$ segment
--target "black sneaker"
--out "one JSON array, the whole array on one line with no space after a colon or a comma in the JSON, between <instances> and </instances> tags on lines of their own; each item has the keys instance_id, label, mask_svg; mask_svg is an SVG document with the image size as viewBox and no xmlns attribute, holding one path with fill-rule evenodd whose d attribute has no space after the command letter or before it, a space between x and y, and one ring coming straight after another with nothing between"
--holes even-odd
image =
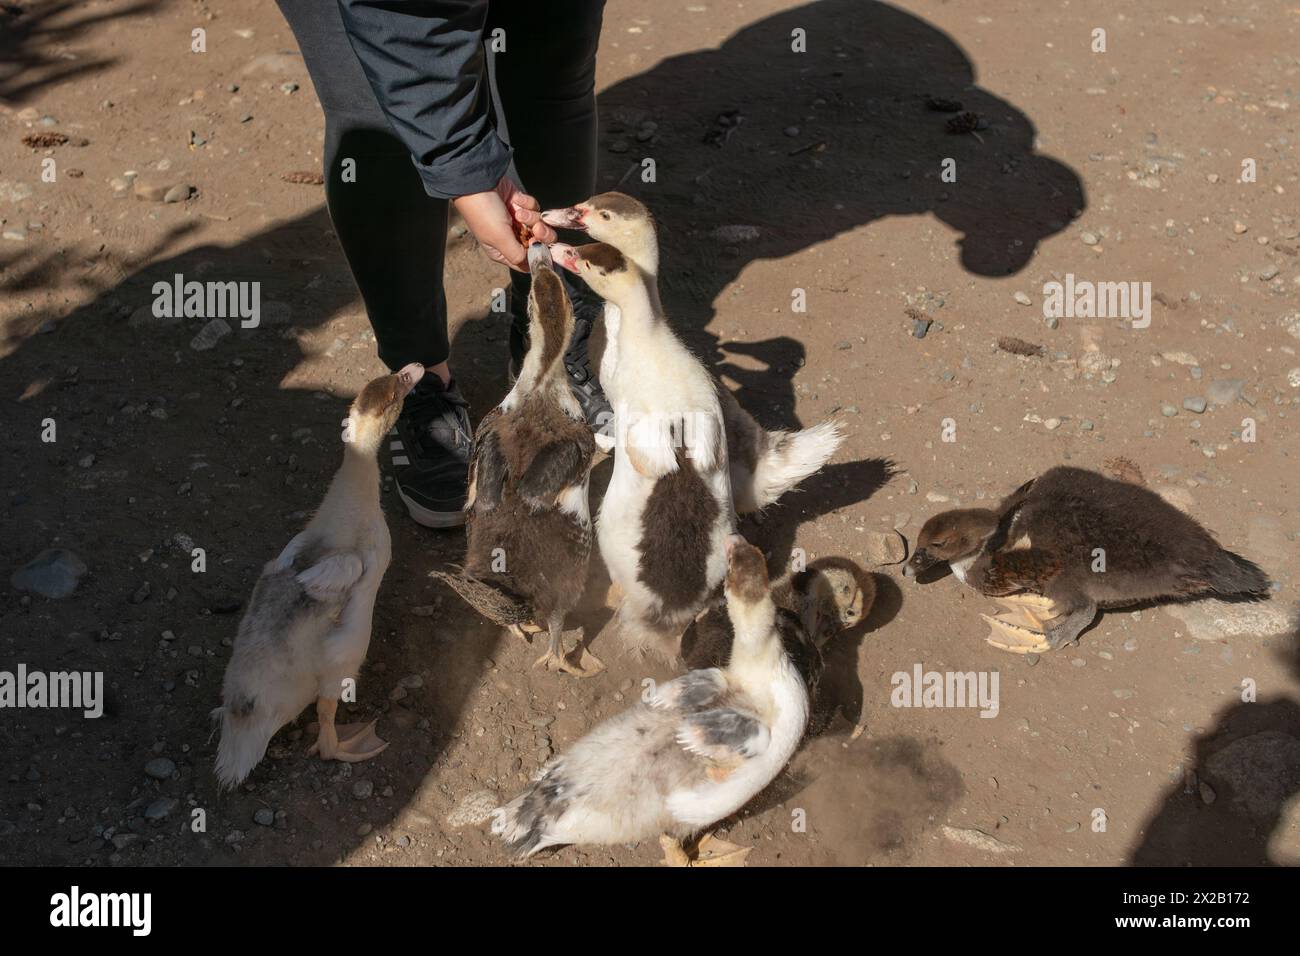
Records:
<instances>
[{"instance_id":1,"label":"black sneaker","mask_svg":"<svg viewBox=\"0 0 1300 956\"><path fill-rule=\"evenodd\" d=\"M562 272L574 309L575 325L564 361L571 389L593 433L597 445L602 451L611 452L614 445L614 412L590 364L588 353L588 340L597 320L603 315L603 302L584 285L570 279ZM526 335L511 335L511 356L507 369L508 380L512 386L516 379L528 346ZM527 328L526 318L522 323L514 323L513 328Z\"/></svg>"},{"instance_id":2,"label":"black sneaker","mask_svg":"<svg viewBox=\"0 0 1300 956\"><path fill-rule=\"evenodd\" d=\"M592 327L591 321L575 316L575 327L569 349L563 358L571 390L577 400L586 420L592 429L596 444L604 452L611 452L614 446L614 412L596 376L591 369L587 350L588 340Z\"/></svg>"},{"instance_id":3,"label":"black sneaker","mask_svg":"<svg viewBox=\"0 0 1300 956\"><path fill-rule=\"evenodd\" d=\"M414 521L429 528L448 528L462 525L465 519L463 510L467 494L469 464L473 448L473 436L468 405L454 380L445 387L437 374L426 374L407 396L390 441L391 458L398 492Z\"/></svg>"}]
</instances>

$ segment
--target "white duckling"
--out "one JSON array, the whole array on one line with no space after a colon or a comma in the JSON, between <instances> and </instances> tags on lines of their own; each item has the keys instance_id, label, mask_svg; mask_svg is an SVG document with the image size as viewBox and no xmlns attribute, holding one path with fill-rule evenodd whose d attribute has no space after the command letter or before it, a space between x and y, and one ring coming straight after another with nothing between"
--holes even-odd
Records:
<instances>
[{"instance_id":1,"label":"white duckling","mask_svg":"<svg viewBox=\"0 0 1300 956\"><path fill-rule=\"evenodd\" d=\"M725 540L736 527L723 423L717 387L706 369L677 337L657 307L651 284L632 261L610 245L598 243L577 248L555 244L558 262L578 274L596 292L618 309L617 327L610 331L612 346L630 360L620 361L608 376L602 364L602 383L616 413L614 468L602 502L597 525L599 546L611 579L623 595L611 625L629 646L675 660L683 631L715 598L726 571Z\"/></svg>"},{"instance_id":2,"label":"white duckling","mask_svg":"<svg viewBox=\"0 0 1300 956\"><path fill-rule=\"evenodd\" d=\"M738 515L762 510L825 465L844 440L838 422L829 420L796 432L763 429L738 403L729 389L716 382L725 426L733 499ZM614 246L636 265L647 279L655 311L661 311L658 287L659 249L657 230L652 214L641 202L623 193L608 191L569 208L544 211L542 219L554 226L588 232L595 240ZM602 384L615 376L620 353L617 344L618 308L606 305L607 342L600 370Z\"/></svg>"},{"instance_id":3,"label":"white duckling","mask_svg":"<svg viewBox=\"0 0 1300 956\"><path fill-rule=\"evenodd\" d=\"M550 647L537 664L583 678L603 670L600 660L580 646L573 655L566 654L562 642L564 619L583 596L593 535L588 504L588 483L596 443L570 386L562 359L574 327L573 309L545 245L533 242L528 251L532 280L528 303L530 347L512 389L500 405L484 418L477 431L466 506L467 550L464 568L457 573L434 572L483 615L523 637L525 628L546 629Z\"/></svg>"},{"instance_id":4,"label":"white duckling","mask_svg":"<svg viewBox=\"0 0 1300 956\"><path fill-rule=\"evenodd\" d=\"M749 850L709 837L699 840L697 859L692 860L682 841L737 812L781 772L804 736L809 703L805 682L785 652L763 556L739 536L730 537L726 546L728 565L725 592L734 638L727 667L692 671L649 692L643 702L601 724L545 766L531 787L494 813L492 829L523 857L550 846L565 844L621 844L660 836L669 865L742 865Z\"/></svg>"},{"instance_id":5,"label":"white duckling","mask_svg":"<svg viewBox=\"0 0 1300 956\"><path fill-rule=\"evenodd\" d=\"M380 506L378 451L397 418L407 394L425 372L422 366L414 364L368 383L356 397L345 420L343 461L313 519L261 573L238 631L224 679L221 706L211 712L222 732L214 771L223 788L232 788L244 780L264 755L271 737L314 700L321 730L311 749L323 758L354 762L374 757L388 746L374 734L374 723L335 726L335 713L346 682L354 680L368 650L376 594L391 557L390 537Z\"/></svg>"}]
</instances>

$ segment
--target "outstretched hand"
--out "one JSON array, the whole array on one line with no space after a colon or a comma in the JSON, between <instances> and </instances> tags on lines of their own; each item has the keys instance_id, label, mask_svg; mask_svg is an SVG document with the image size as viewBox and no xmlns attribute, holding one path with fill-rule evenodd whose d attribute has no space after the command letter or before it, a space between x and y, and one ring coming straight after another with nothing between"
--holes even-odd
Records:
<instances>
[{"instance_id":1,"label":"outstretched hand","mask_svg":"<svg viewBox=\"0 0 1300 956\"><path fill-rule=\"evenodd\" d=\"M503 177L494 189L457 198L453 202L468 227L491 258L519 271L528 271L526 242L521 242L521 237L549 244L555 242L557 237L553 229L542 220L537 199L523 192L508 177Z\"/></svg>"}]
</instances>

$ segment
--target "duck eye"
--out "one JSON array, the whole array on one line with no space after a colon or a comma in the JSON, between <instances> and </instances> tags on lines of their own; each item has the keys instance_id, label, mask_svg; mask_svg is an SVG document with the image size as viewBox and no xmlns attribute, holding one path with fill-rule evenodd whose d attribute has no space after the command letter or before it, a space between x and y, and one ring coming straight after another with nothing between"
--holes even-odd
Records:
<instances>
[{"instance_id":1,"label":"duck eye","mask_svg":"<svg viewBox=\"0 0 1300 956\"><path fill-rule=\"evenodd\" d=\"M941 548L945 547L947 543L946 540L936 540L931 543L931 547L937 548Z\"/></svg>"},{"instance_id":2,"label":"duck eye","mask_svg":"<svg viewBox=\"0 0 1300 956\"><path fill-rule=\"evenodd\" d=\"M603 219L607 221L611 219L610 213L607 211L601 211L600 215Z\"/></svg>"}]
</instances>

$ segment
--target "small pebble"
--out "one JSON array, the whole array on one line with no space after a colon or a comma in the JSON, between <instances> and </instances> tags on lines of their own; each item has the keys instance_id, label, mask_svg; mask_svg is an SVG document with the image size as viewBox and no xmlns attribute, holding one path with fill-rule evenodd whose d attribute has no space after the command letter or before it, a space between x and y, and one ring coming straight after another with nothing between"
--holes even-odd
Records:
<instances>
[{"instance_id":1,"label":"small pebble","mask_svg":"<svg viewBox=\"0 0 1300 956\"><path fill-rule=\"evenodd\" d=\"M144 771L148 777L158 780L169 780L176 771L176 764L171 760L164 757L157 757L145 764Z\"/></svg>"}]
</instances>

